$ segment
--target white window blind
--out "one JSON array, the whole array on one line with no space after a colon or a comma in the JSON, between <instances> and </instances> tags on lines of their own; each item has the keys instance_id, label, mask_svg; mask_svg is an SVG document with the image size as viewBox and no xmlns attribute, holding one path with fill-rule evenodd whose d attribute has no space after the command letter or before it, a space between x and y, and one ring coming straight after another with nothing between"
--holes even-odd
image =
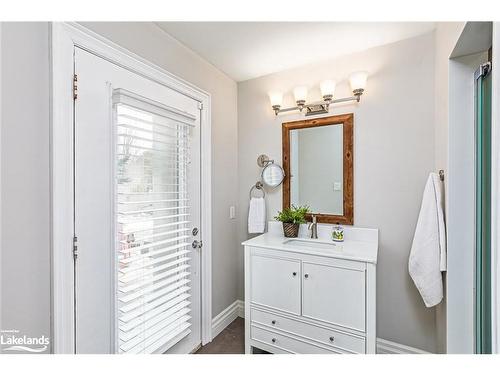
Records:
<instances>
[{"instance_id":1,"label":"white window blind","mask_svg":"<svg viewBox=\"0 0 500 375\"><path fill-rule=\"evenodd\" d=\"M113 97L116 129L116 174L117 290L116 313L117 345L119 353L152 353L163 352L190 333L191 320L190 309L190 202L187 185L189 178L189 137L190 125L194 118L186 114L122 90L115 90Z\"/></svg>"}]
</instances>

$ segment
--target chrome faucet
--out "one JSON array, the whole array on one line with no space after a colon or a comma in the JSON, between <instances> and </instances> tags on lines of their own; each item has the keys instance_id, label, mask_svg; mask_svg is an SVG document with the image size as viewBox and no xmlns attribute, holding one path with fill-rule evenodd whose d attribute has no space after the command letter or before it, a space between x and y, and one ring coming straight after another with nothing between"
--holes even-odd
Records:
<instances>
[{"instance_id":1,"label":"chrome faucet","mask_svg":"<svg viewBox=\"0 0 500 375\"><path fill-rule=\"evenodd\" d=\"M309 224L308 229L311 230L311 237L309 238L316 239L318 238L317 231L317 218L314 214L312 217L312 222Z\"/></svg>"}]
</instances>

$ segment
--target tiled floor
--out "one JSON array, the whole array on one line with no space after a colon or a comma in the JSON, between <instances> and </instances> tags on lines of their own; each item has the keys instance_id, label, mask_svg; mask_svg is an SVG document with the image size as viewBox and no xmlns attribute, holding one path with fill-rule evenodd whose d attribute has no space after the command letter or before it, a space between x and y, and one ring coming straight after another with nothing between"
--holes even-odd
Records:
<instances>
[{"instance_id":1,"label":"tiled floor","mask_svg":"<svg viewBox=\"0 0 500 375\"><path fill-rule=\"evenodd\" d=\"M240 318L237 318L216 337L213 341L199 349L195 354L244 354L244 319Z\"/></svg>"}]
</instances>

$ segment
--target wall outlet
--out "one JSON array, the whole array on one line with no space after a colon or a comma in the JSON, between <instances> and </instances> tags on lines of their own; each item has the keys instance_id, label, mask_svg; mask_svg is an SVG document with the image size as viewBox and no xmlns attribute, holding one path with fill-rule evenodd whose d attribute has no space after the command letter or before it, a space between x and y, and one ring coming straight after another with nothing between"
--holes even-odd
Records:
<instances>
[{"instance_id":1,"label":"wall outlet","mask_svg":"<svg viewBox=\"0 0 500 375\"><path fill-rule=\"evenodd\" d=\"M235 206L230 206L229 211L229 218L231 219L235 219L236 217L236 210Z\"/></svg>"},{"instance_id":2,"label":"wall outlet","mask_svg":"<svg viewBox=\"0 0 500 375\"><path fill-rule=\"evenodd\" d=\"M333 186L333 190L336 191L340 191L342 187L341 182L334 182Z\"/></svg>"}]
</instances>

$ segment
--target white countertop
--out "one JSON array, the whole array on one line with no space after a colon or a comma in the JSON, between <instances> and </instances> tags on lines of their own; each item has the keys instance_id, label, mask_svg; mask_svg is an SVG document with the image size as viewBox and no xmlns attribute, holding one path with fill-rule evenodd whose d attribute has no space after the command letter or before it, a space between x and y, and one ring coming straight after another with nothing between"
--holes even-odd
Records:
<instances>
[{"instance_id":1,"label":"white countertop","mask_svg":"<svg viewBox=\"0 0 500 375\"><path fill-rule=\"evenodd\" d=\"M333 242L330 237L332 225L326 225L318 224L318 239L309 239L306 226L302 226L297 240L303 240L303 246L293 245L287 244L288 241L293 239L284 237L281 227L281 223L273 222L269 222L269 232L250 239L243 242L242 245L263 248L267 248L290 252L307 253L313 255L328 256L328 257L373 263L377 264L378 242L378 229L359 228L344 226L344 242ZM331 248L323 249L315 248L307 246L308 242L314 242L328 244L335 244Z\"/></svg>"}]
</instances>

